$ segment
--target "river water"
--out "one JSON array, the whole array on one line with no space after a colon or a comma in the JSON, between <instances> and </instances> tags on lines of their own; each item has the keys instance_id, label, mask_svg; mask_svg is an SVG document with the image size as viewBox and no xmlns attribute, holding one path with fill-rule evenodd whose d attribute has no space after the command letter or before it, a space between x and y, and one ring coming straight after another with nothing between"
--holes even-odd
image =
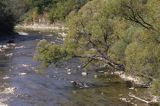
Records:
<instances>
[{"instance_id":1,"label":"river water","mask_svg":"<svg viewBox=\"0 0 160 106\"><path fill-rule=\"evenodd\" d=\"M53 34L31 34L18 36L15 40L16 44L13 48L13 45L8 45L9 48L4 50L0 52L0 106L149 106L142 102L138 101L128 95L133 94L142 98L146 97L147 93L147 89L137 88L127 88L126 83L116 76L114 75L107 75L102 72L95 72L89 71L87 76L82 76L82 71L79 67L80 64L78 59L74 59L59 66L61 67L57 67L53 64L47 68L42 71L38 71L39 62L33 61L33 57L35 50L36 45L38 41L43 39L47 39L48 41L61 42L61 39L56 36L49 36ZM93 87L81 88L76 88L72 85L70 81L74 81L88 83L97 85ZM97 77L94 76L97 75Z\"/></svg>"}]
</instances>

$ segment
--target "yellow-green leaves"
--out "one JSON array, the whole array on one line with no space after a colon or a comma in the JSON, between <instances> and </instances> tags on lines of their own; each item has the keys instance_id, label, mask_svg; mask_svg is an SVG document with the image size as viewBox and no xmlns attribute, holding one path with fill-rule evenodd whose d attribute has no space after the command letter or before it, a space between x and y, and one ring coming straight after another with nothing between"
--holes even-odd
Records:
<instances>
[{"instance_id":1,"label":"yellow-green leaves","mask_svg":"<svg viewBox=\"0 0 160 106\"><path fill-rule=\"evenodd\" d=\"M37 49L39 53L39 59L47 63L55 62L65 58L69 55L70 56L88 56L89 58L82 59L83 62L87 62L93 59L92 64L95 64L101 67L105 65L109 66L108 62L112 63L112 67L114 67L115 63L125 67L125 71L131 74L135 73L136 74L145 75L153 78L159 81L160 79L160 33L158 29L160 25L159 10L159 0L150 0L146 1L136 0L91 0L85 5L76 12L71 12L67 19L67 25L69 29L63 45L55 45L57 44L52 45L45 41L40 42ZM160 88L155 81L155 91ZM89 66L89 64L86 65Z\"/></svg>"},{"instance_id":2,"label":"yellow-green leaves","mask_svg":"<svg viewBox=\"0 0 160 106\"><path fill-rule=\"evenodd\" d=\"M45 40L43 40L39 42L37 46L37 52L34 57L35 59L43 62L43 65L47 66L52 63L55 63L64 59L67 57L67 52L65 52L65 50L61 45L51 44Z\"/></svg>"}]
</instances>

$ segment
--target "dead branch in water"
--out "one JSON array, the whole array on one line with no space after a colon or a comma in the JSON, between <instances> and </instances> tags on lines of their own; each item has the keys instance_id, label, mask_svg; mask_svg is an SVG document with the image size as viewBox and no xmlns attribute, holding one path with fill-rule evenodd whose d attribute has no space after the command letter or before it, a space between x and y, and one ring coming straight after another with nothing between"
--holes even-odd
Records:
<instances>
[{"instance_id":1,"label":"dead branch in water","mask_svg":"<svg viewBox=\"0 0 160 106\"><path fill-rule=\"evenodd\" d=\"M146 100L136 96L132 94L129 94L129 96L144 103L148 104L157 103L152 101L154 100L148 101Z\"/></svg>"}]
</instances>

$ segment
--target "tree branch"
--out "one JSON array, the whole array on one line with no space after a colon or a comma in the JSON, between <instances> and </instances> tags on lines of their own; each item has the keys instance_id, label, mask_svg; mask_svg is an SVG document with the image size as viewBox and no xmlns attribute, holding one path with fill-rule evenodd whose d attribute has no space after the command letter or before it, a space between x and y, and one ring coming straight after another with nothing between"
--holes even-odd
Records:
<instances>
[{"instance_id":1,"label":"tree branch","mask_svg":"<svg viewBox=\"0 0 160 106\"><path fill-rule=\"evenodd\" d=\"M134 10L134 8L133 7L126 4L122 5L124 8L127 8L129 13L124 14L126 15L126 19L137 23L141 25L142 26L147 29L151 29L155 30L152 25L146 22L138 12L139 11Z\"/></svg>"},{"instance_id":2,"label":"tree branch","mask_svg":"<svg viewBox=\"0 0 160 106\"><path fill-rule=\"evenodd\" d=\"M82 69L88 66L93 60L94 59L88 59L88 61L84 66L83 64Z\"/></svg>"}]
</instances>

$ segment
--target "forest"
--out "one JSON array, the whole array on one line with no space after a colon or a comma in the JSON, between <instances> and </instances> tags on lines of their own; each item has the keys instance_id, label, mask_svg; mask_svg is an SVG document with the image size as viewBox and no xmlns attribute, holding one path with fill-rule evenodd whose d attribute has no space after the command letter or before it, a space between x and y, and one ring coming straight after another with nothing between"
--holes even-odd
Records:
<instances>
[{"instance_id":1,"label":"forest","mask_svg":"<svg viewBox=\"0 0 160 106\"><path fill-rule=\"evenodd\" d=\"M36 51L37 51L35 56L36 60L41 61L46 68L52 63L62 62L67 61L73 58L80 58L84 69L87 70L93 66L100 68L104 68L109 71L114 72L118 71L123 72L129 75L138 76L144 83L154 95L160 96L160 4L160 0L13 0L0 0L0 33L4 33L13 30L14 26L18 23L31 23L35 22L39 17L43 17L47 20L52 24L56 22L63 22L68 29L67 34L64 40L63 44L52 44L45 40L41 40L37 45Z\"/></svg>"}]
</instances>

